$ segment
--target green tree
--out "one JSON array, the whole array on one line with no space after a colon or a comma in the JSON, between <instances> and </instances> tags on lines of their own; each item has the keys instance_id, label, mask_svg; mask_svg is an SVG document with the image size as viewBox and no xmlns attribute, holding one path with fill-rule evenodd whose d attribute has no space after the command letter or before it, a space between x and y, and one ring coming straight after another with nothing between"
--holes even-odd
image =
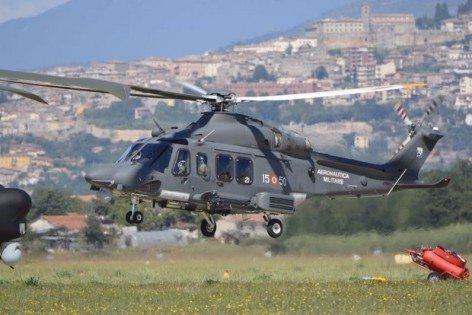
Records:
<instances>
[{"instance_id":1,"label":"green tree","mask_svg":"<svg viewBox=\"0 0 472 315\"><path fill-rule=\"evenodd\" d=\"M58 215L65 214L71 212L75 212L79 213L85 211L85 207L84 203L77 199L73 198L69 195L61 191L44 188L39 187L35 189L32 195L32 199L33 205L32 209L30 213L31 218L36 218L43 214L48 215Z\"/></svg>"},{"instance_id":2,"label":"green tree","mask_svg":"<svg viewBox=\"0 0 472 315\"><path fill-rule=\"evenodd\" d=\"M426 16L420 17L416 19L416 25L418 29L424 29L422 30L431 29L437 29L440 27L441 21L442 21L451 17L447 3L437 3L435 7L435 11L433 19Z\"/></svg>"},{"instance_id":3,"label":"green tree","mask_svg":"<svg viewBox=\"0 0 472 315\"><path fill-rule=\"evenodd\" d=\"M251 77L250 82L269 81L273 81L273 79L269 74L267 70L264 65L257 65L255 68L252 78Z\"/></svg>"},{"instance_id":4,"label":"green tree","mask_svg":"<svg viewBox=\"0 0 472 315\"><path fill-rule=\"evenodd\" d=\"M109 238L103 233L101 226L101 222L98 216L93 215L89 215L87 219L87 226L84 234L86 242L91 245L92 245L96 248L103 248L105 244L109 243Z\"/></svg>"},{"instance_id":5,"label":"green tree","mask_svg":"<svg viewBox=\"0 0 472 315\"><path fill-rule=\"evenodd\" d=\"M321 80L328 78L328 73L325 67L324 66L320 66L314 71L313 76L318 79Z\"/></svg>"},{"instance_id":6,"label":"green tree","mask_svg":"<svg viewBox=\"0 0 472 315\"><path fill-rule=\"evenodd\" d=\"M435 8L435 12L434 19L437 24L438 25L439 25L441 21L451 18L451 15L450 15L447 3L437 3Z\"/></svg>"},{"instance_id":7,"label":"green tree","mask_svg":"<svg viewBox=\"0 0 472 315\"><path fill-rule=\"evenodd\" d=\"M467 0L467 1L461 4L459 4L458 9L458 15L468 14L468 13L472 12L472 0Z\"/></svg>"}]
</instances>

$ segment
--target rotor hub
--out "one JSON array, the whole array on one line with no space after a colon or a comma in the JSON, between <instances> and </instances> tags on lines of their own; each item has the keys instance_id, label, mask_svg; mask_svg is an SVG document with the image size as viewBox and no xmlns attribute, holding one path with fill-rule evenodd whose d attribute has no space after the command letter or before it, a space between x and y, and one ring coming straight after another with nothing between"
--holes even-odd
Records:
<instances>
[{"instance_id":1,"label":"rotor hub","mask_svg":"<svg viewBox=\"0 0 472 315\"><path fill-rule=\"evenodd\" d=\"M207 104L211 105L212 109L212 111L219 112L227 112L229 107L233 106L237 103L237 99L235 94L231 93L227 94L213 93L209 95L211 95L215 96L215 100L207 102Z\"/></svg>"}]
</instances>

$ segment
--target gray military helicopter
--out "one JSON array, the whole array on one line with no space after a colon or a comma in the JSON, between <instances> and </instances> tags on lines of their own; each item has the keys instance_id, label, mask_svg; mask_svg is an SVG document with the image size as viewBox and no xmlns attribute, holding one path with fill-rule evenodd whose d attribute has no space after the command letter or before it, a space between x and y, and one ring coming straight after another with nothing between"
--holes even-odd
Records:
<instances>
[{"instance_id":1,"label":"gray military helicopter","mask_svg":"<svg viewBox=\"0 0 472 315\"><path fill-rule=\"evenodd\" d=\"M240 97L233 94L208 93L201 88L192 87L199 94L181 93L94 79L57 77L48 75L0 70L0 80L13 84L22 84L52 88L111 94L123 100L133 97L183 100L207 104L211 107L196 121L181 129L165 130L158 125L149 138L136 140L114 163L98 167L87 173L85 179L95 191L110 199L113 193L130 196L132 208L126 215L127 222L138 224L143 221L143 214L139 209L140 202L149 201L155 206L174 208L202 213L204 217L201 223L201 231L204 236L213 237L217 227L213 215L262 213L267 223L267 233L275 239L283 233L283 223L274 215L294 213L296 206L314 196L349 196L353 197L372 196L387 196L396 191L407 189L438 188L448 186L448 177L434 184L425 184L417 178L421 168L437 142L442 136L437 129L426 126L420 121L410 124L408 139L400 151L384 164L373 164L316 152L305 137L291 132L287 132L258 119L233 112L235 106L245 102L287 101L389 91L415 88L416 85L392 85L322 92L268 96ZM38 96L22 95L39 101Z\"/></svg>"}]
</instances>

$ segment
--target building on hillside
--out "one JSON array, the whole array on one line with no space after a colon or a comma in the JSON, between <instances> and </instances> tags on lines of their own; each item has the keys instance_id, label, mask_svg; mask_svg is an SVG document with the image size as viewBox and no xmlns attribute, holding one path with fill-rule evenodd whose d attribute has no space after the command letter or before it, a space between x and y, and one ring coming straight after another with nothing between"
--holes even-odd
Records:
<instances>
[{"instance_id":1,"label":"building on hillside","mask_svg":"<svg viewBox=\"0 0 472 315\"><path fill-rule=\"evenodd\" d=\"M173 61L172 72L175 77L182 79L193 79L204 76L209 77L214 77L218 75L218 70L222 64L217 61L212 61L190 58L184 59L178 59Z\"/></svg>"},{"instance_id":2,"label":"building on hillside","mask_svg":"<svg viewBox=\"0 0 472 315\"><path fill-rule=\"evenodd\" d=\"M44 148L37 144L29 143L22 143L20 144L11 144L9 148L9 152L10 154L21 155L19 154L27 155L32 157L36 157L41 156L46 154Z\"/></svg>"},{"instance_id":3,"label":"building on hillside","mask_svg":"<svg viewBox=\"0 0 472 315\"><path fill-rule=\"evenodd\" d=\"M77 249L79 246L80 240L87 226L87 216L85 215L71 213L66 215L43 215L38 219L29 225L29 229L34 233L41 236L39 237L44 244L47 249L63 249L68 250Z\"/></svg>"},{"instance_id":4,"label":"building on hillside","mask_svg":"<svg viewBox=\"0 0 472 315\"><path fill-rule=\"evenodd\" d=\"M411 14L372 14L368 1L362 1L361 6L361 18L351 18L325 19L314 24L306 29L306 36L319 39L319 44L328 49L333 49L357 47L363 47L367 45L384 48L392 48L400 46L408 46L414 44L414 33L416 29L414 16Z\"/></svg>"},{"instance_id":5,"label":"building on hillside","mask_svg":"<svg viewBox=\"0 0 472 315\"><path fill-rule=\"evenodd\" d=\"M441 21L441 30L443 31L461 33L468 34L472 34L472 14L464 14L466 15L462 15L455 18L448 19Z\"/></svg>"},{"instance_id":6,"label":"building on hillside","mask_svg":"<svg viewBox=\"0 0 472 315\"><path fill-rule=\"evenodd\" d=\"M43 215L38 219L30 224L30 230L37 234L42 234L47 233L53 231L61 231L67 234L82 234L87 226L87 216L80 214L71 213L66 215Z\"/></svg>"},{"instance_id":7,"label":"building on hillside","mask_svg":"<svg viewBox=\"0 0 472 315\"><path fill-rule=\"evenodd\" d=\"M358 83L359 86L367 86L372 84L375 79L376 69L376 63L374 58L373 49L369 47L362 47L360 48L354 48L346 49L342 51L343 57L345 60L345 74L351 77L352 80Z\"/></svg>"},{"instance_id":8,"label":"building on hillside","mask_svg":"<svg viewBox=\"0 0 472 315\"><path fill-rule=\"evenodd\" d=\"M460 80L460 93L461 95L465 95L472 94L472 77L462 77Z\"/></svg>"},{"instance_id":9,"label":"building on hillside","mask_svg":"<svg viewBox=\"0 0 472 315\"><path fill-rule=\"evenodd\" d=\"M395 62L391 61L380 65L376 65L375 72L375 77L376 79L380 79L382 80L390 76L394 75L397 71L396 67Z\"/></svg>"},{"instance_id":10,"label":"building on hillside","mask_svg":"<svg viewBox=\"0 0 472 315\"><path fill-rule=\"evenodd\" d=\"M4 155L0 155L0 168L1 168L18 171L27 171L27 170L31 164L32 160L31 156L25 155L10 154L6 154Z\"/></svg>"},{"instance_id":11,"label":"building on hillside","mask_svg":"<svg viewBox=\"0 0 472 315\"><path fill-rule=\"evenodd\" d=\"M368 43L369 38L364 30L364 24L362 20L350 18L343 18L339 19L325 19L313 25L306 29L306 36L316 38L321 45L328 49L357 47L364 46Z\"/></svg>"},{"instance_id":12,"label":"building on hillside","mask_svg":"<svg viewBox=\"0 0 472 315\"><path fill-rule=\"evenodd\" d=\"M18 179L22 172L10 169L0 168L0 184L3 185L8 185Z\"/></svg>"},{"instance_id":13,"label":"building on hillside","mask_svg":"<svg viewBox=\"0 0 472 315\"><path fill-rule=\"evenodd\" d=\"M410 14L377 14L372 16L370 23L370 27L373 37L374 46L384 49L392 49L403 46L410 46L414 44L414 35L416 28L414 15Z\"/></svg>"}]
</instances>

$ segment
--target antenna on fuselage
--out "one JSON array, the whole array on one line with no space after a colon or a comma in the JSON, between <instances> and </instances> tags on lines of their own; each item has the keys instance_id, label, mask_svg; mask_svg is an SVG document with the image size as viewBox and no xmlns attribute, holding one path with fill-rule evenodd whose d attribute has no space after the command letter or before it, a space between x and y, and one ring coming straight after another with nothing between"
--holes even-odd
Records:
<instances>
[{"instance_id":1,"label":"antenna on fuselage","mask_svg":"<svg viewBox=\"0 0 472 315\"><path fill-rule=\"evenodd\" d=\"M151 136L154 137L158 137L160 135L165 133L165 131L158 123L157 121L154 117L152 118L154 123L158 129L159 130L154 130L151 132Z\"/></svg>"},{"instance_id":2,"label":"antenna on fuselage","mask_svg":"<svg viewBox=\"0 0 472 315\"><path fill-rule=\"evenodd\" d=\"M206 138L210 136L211 134L215 132L215 129L214 129L206 135L197 141L200 143L200 144L204 142Z\"/></svg>"}]
</instances>

